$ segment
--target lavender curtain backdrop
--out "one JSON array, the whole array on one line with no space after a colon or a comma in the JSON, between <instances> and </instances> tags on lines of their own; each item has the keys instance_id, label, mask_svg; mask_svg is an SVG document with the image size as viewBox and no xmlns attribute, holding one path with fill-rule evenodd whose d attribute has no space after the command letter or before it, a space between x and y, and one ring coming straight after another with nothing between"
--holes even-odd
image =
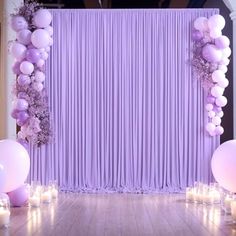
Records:
<instances>
[{"instance_id":1,"label":"lavender curtain backdrop","mask_svg":"<svg viewBox=\"0 0 236 236\"><path fill-rule=\"evenodd\" d=\"M47 79L46 86L48 90L50 106L52 111L55 138L53 143L39 149L31 147L31 168L29 180L40 180L45 184L51 179L57 179L62 190L81 191L129 191L134 192L145 191L179 191L197 180L207 182L211 181L210 159L213 152L219 144L219 137L209 138L204 129L207 117L204 110L204 103L205 95L198 82L194 81L189 63L191 56L191 32L193 20L200 16L211 16L219 11L215 9L171 10L53 10L54 44L46 68Z\"/></svg>"}]
</instances>

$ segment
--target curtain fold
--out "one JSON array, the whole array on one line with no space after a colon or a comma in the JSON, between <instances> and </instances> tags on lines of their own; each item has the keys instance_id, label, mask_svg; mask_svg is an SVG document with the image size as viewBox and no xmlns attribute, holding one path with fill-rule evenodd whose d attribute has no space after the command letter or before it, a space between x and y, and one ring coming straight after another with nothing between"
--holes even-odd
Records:
<instances>
[{"instance_id":1,"label":"curtain fold","mask_svg":"<svg viewBox=\"0 0 236 236\"><path fill-rule=\"evenodd\" d=\"M53 121L54 139L52 143L42 148L30 148L31 164L29 180L39 180L43 183L47 183L51 179L58 179L61 189L71 191L98 191L143 192L180 191L196 181L208 182L212 180L210 165L211 155L219 144L219 137L209 137L204 128L207 118L204 108L205 94L198 82L193 79L190 64L192 43L191 38L192 23L199 16L210 16L219 12L215 9L167 10L157 10L129 9L127 10L52 10L54 34L54 44L46 64L46 84Z\"/></svg>"}]
</instances>

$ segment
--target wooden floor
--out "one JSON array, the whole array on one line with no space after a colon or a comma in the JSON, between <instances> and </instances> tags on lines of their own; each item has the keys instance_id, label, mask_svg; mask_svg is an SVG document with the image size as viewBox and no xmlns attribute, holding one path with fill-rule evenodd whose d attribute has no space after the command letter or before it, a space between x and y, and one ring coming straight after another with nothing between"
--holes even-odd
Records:
<instances>
[{"instance_id":1,"label":"wooden floor","mask_svg":"<svg viewBox=\"0 0 236 236\"><path fill-rule=\"evenodd\" d=\"M184 199L184 195L178 194L165 195L167 194L153 195L127 194L83 194L61 193L58 200L51 204L47 205L45 204L37 209L32 209L27 207L15 208L11 208L11 221L9 229L0 229L0 235L18 235L23 236L30 235L37 236L35 235L80 236L88 236L104 235L111 236L115 235L130 236L139 236L152 235L165 236L172 235L179 236L183 235L189 236L193 235L200 236L215 235L213 236L236 235L236 224L232 223L230 216L225 215L221 211L219 207L212 207L185 203Z\"/></svg>"}]
</instances>

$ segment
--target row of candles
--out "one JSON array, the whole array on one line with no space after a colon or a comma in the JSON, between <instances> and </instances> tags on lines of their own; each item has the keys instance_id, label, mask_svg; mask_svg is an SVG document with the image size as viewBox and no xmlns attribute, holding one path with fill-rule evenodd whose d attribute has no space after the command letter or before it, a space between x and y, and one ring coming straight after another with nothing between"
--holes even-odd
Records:
<instances>
[{"instance_id":1,"label":"row of candles","mask_svg":"<svg viewBox=\"0 0 236 236\"><path fill-rule=\"evenodd\" d=\"M233 221L236 221L236 195L221 188L218 183L212 183L208 185L201 183L196 183L195 182L194 187L186 189L186 201L190 203L197 203L204 204L208 205L219 204L224 211L228 214L231 214Z\"/></svg>"},{"instance_id":2,"label":"row of candles","mask_svg":"<svg viewBox=\"0 0 236 236\"><path fill-rule=\"evenodd\" d=\"M28 200L28 205L31 207L40 207L40 203L46 204L50 204L53 199L57 199L58 195L58 186L57 181L50 181L48 186L42 186L37 180L36 182L32 182L32 184L28 186L29 197ZM8 196L5 194L1 194L0 197L0 228L4 227L8 227L10 220L10 204Z\"/></svg>"}]
</instances>

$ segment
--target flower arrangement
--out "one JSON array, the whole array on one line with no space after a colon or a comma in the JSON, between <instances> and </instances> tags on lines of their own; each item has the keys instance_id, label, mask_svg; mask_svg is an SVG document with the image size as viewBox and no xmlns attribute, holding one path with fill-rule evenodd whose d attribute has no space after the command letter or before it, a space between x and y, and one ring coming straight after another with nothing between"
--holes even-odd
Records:
<instances>
[{"instance_id":1,"label":"flower arrangement","mask_svg":"<svg viewBox=\"0 0 236 236\"><path fill-rule=\"evenodd\" d=\"M205 17L201 17L197 18L194 22L194 31L192 32L193 46L193 55L192 62L194 77L200 80L203 87L207 92L207 103L205 108L208 113L208 122L206 125L206 129L210 136L221 135L225 131L221 125L221 119L224 114L221 108L227 105L227 98L223 94L226 87L228 86L229 82L225 75L227 71L227 66L230 61L228 58L231 54L231 50L229 47L230 42L228 38L222 35L222 30L225 25L225 20L221 15L217 14L212 16L208 19Z\"/></svg>"},{"instance_id":2,"label":"flower arrangement","mask_svg":"<svg viewBox=\"0 0 236 236\"><path fill-rule=\"evenodd\" d=\"M50 25L52 20L52 14L47 10L42 8L37 2L31 0L27 0L23 6L16 10L16 13L11 15L11 27L16 33L16 40L10 42L10 52L16 60L12 68L17 77L13 90L13 94L14 98L13 103L13 109L11 115L16 121L17 125L20 126L20 130L17 135L17 139L22 145L27 146L29 142L38 146L48 143L52 134L50 122L50 115L46 91L44 85L45 77L44 68L45 60L47 60L50 47L53 43L52 35L53 33L53 29Z\"/></svg>"}]
</instances>

